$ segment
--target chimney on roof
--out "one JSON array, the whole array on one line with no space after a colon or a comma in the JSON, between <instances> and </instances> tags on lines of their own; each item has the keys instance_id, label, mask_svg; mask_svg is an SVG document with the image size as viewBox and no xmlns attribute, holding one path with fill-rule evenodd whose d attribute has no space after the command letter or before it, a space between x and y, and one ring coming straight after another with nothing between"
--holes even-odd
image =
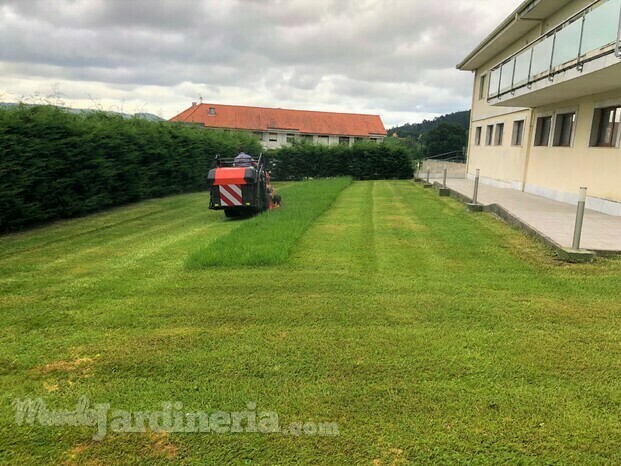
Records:
<instances>
[{"instance_id":1,"label":"chimney on roof","mask_svg":"<svg viewBox=\"0 0 621 466\"><path fill-rule=\"evenodd\" d=\"M197 104L198 103L193 101L192 103L192 107L195 107Z\"/></svg>"}]
</instances>

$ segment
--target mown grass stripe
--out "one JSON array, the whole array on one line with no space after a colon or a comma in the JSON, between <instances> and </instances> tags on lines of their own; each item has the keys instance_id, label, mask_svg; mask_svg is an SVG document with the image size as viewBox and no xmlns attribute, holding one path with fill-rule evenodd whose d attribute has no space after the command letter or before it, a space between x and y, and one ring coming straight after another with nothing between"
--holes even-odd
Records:
<instances>
[{"instance_id":1,"label":"mown grass stripe","mask_svg":"<svg viewBox=\"0 0 621 466\"><path fill-rule=\"evenodd\" d=\"M339 178L327 180L316 180L297 183L288 187L281 208L244 221L240 226L218 241L196 251L188 256L187 265L191 268L198 268L218 266L260 266L282 264L288 260L295 244L310 227L317 218L330 207L342 191L352 183L351 178Z\"/></svg>"},{"instance_id":2,"label":"mown grass stripe","mask_svg":"<svg viewBox=\"0 0 621 466\"><path fill-rule=\"evenodd\" d=\"M339 196L330 209L315 222L296 247L293 256L293 263L299 267L306 267L312 269L320 269L323 275L327 272L341 274L343 270L356 271L374 272L376 262L375 253L373 215L373 203L372 195L375 181L361 181L355 183Z\"/></svg>"}]
</instances>

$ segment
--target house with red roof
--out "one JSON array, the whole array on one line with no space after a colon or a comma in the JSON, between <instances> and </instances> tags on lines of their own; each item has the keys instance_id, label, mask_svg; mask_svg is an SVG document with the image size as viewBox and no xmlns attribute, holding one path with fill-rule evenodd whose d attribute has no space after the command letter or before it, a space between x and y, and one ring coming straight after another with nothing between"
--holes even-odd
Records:
<instances>
[{"instance_id":1,"label":"house with red roof","mask_svg":"<svg viewBox=\"0 0 621 466\"><path fill-rule=\"evenodd\" d=\"M242 106L201 103L193 103L191 107L170 119L170 121L199 124L209 128L250 131L255 134L267 149L273 149L295 141L305 141L320 144L345 144L350 145L359 140L368 140L379 143L386 137L387 132L379 115L356 114Z\"/></svg>"}]
</instances>

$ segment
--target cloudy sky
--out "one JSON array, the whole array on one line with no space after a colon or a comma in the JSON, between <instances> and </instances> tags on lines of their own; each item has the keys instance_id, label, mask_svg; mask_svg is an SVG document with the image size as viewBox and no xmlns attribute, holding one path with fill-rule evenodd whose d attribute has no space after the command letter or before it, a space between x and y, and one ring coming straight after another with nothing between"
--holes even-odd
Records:
<instances>
[{"instance_id":1,"label":"cloudy sky","mask_svg":"<svg viewBox=\"0 0 621 466\"><path fill-rule=\"evenodd\" d=\"M0 100L11 101L49 95L55 87L63 93L63 102L75 108L100 107L128 112L148 111L170 119L202 96L205 102L380 114L388 127L470 107L472 75L455 69L455 65L519 4L521 0L107 0L0 0Z\"/></svg>"}]
</instances>

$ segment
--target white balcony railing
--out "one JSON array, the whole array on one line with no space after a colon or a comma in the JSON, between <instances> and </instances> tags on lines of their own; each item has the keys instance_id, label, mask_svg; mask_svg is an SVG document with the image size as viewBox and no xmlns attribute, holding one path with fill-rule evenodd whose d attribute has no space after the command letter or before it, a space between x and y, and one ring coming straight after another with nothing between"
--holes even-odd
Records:
<instances>
[{"instance_id":1,"label":"white balcony railing","mask_svg":"<svg viewBox=\"0 0 621 466\"><path fill-rule=\"evenodd\" d=\"M496 66L490 72L488 95L490 103L502 96L546 78L552 80L555 74L576 66L580 71L584 63L614 53L621 63L621 0L598 0Z\"/></svg>"}]
</instances>

